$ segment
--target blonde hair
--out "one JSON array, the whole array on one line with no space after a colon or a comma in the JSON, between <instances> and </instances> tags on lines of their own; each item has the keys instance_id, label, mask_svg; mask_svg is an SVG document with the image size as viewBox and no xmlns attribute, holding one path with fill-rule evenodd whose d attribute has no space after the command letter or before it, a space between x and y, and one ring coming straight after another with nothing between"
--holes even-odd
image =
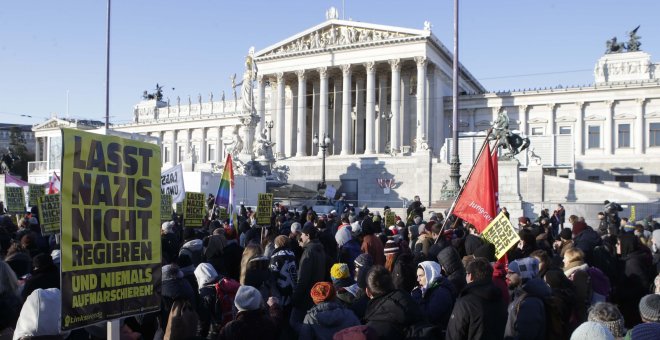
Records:
<instances>
[{"instance_id":1,"label":"blonde hair","mask_svg":"<svg viewBox=\"0 0 660 340\"><path fill-rule=\"evenodd\" d=\"M584 262L584 258L585 256L582 250L578 248L574 247L567 250L566 251L564 255L564 259L568 262Z\"/></svg>"},{"instance_id":2,"label":"blonde hair","mask_svg":"<svg viewBox=\"0 0 660 340\"><path fill-rule=\"evenodd\" d=\"M289 238L283 235L280 235L276 237L274 241L275 245L276 248L280 248L287 245L289 242Z\"/></svg>"},{"instance_id":3,"label":"blonde hair","mask_svg":"<svg viewBox=\"0 0 660 340\"><path fill-rule=\"evenodd\" d=\"M18 296L18 281L15 273L11 267L4 261L0 261L0 295L3 295L7 293L10 293Z\"/></svg>"},{"instance_id":4,"label":"blonde hair","mask_svg":"<svg viewBox=\"0 0 660 340\"><path fill-rule=\"evenodd\" d=\"M240 279L240 285L244 285L246 273L249 261L254 258L262 255L263 253L262 247L258 244L250 243L245 248L243 252L241 260Z\"/></svg>"}]
</instances>

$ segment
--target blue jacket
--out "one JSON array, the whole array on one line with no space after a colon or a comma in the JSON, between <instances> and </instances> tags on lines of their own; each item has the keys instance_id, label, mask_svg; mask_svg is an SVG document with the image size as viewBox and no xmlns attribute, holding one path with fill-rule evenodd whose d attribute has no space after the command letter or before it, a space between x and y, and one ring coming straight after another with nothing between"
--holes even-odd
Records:
<instances>
[{"instance_id":1,"label":"blue jacket","mask_svg":"<svg viewBox=\"0 0 660 340\"><path fill-rule=\"evenodd\" d=\"M515 297L508 309L509 313L505 330L505 339L533 339L544 340L546 333L546 323L544 299L551 296L551 289L542 279L538 278L531 279L515 292Z\"/></svg>"},{"instance_id":2,"label":"blue jacket","mask_svg":"<svg viewBox=\"0 0 660 340\"><path fill-rule=\"evenodd\" d=\"M425 287L418 286L412 290L411 295L413 299L418 303L427 317L429 322L440 327L445 330L454 305L456 293L453 286L449 280L441 275L439 271L434 270L434 267L441 268L437 263L430 261L424 261L418 265L425 271L425 275L428 283Z\"/></svg>"},{"instance_id":3,"label":"blue jacket","mask_svg":"<svg viewBox=\"0 0 660 340\"><path fill-rule=\"evenodd\" d=\"M352 311L335 302L322 302L310 309L305 316L300 332L299 339L324 339L331 340L336 332L349 327L360 325L360 322Z\"/></svg>"}]
</instances>

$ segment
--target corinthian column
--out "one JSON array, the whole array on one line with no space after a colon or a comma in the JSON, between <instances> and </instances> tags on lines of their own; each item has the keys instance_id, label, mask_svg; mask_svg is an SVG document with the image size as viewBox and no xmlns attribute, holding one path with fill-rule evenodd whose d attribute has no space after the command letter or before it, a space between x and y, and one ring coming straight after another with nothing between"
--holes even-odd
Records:
<instances>
[{"instance_id":1,"label":"corinthian column","mask_svg":"<svg viewBox=\"0 0 660 340\"><path fill-rule=\"evenodd\" d=\"M285 120L284 114L285 108L285 94L284 73L280 71L277 75L277 98L276 119L277 135L276 144L276 148L277 158L284 158L284 152Z\"/></svg>"},{"instance_id":2,"label":"corinthian column","mask_svg":"<svg viewBox=\"0 0 660 340\"><path fill-rule=\"evenodd\" d=\"M375 61L365 63L365 67L367 72L367 78L366 109L365 141L365 154L371 154L375 153L374 141L375 127L374 129L375 117Z\"/></svg>"},{"instance_id":3,"label":"corinthian column","mask_svg":"<svg viewBox=\"0 0 660 340\"><path fill-rule=\"evenodd\" d=\"M328 135L328 80L327 67L318 68L320 79L320 93L319 116L319 140L322 140L327 133ZM320 147L317 155L322 156L322 150Z\"/></svg>"},{"instance_id":4,"label":"corinthian column","mask_svg":"<svg viewBox=\"0 0 660 340\"><path fill-rule=\"evenodd\" d=\"M265 117L265 83L263 75L258 75L257 79L258 93L258 97L257 114L260 118L258 123L257 128L258 133L262 133L264 131Z\"/></svg>"},{"instance_id":5,"label":"corinthian column","mask_svg":"<svg viewBox=\"0 0 660 340\"><path fill-rule=\"evenodd\" d=\"M296 71L298 78L298 104L297 127L297 140L296 157L300 157L307 156L306 149L306 111L307 107L306 102L306 89L305 70Z\"/></svg>"},{"instance_id":6,"label":"corinthian column","mask_svg":"<svg viewBox=\"0 0 660 340\"><path fill-rule=\"evenodd\" d=\"M611 155L613 152L613 139L614 141L613 134L613 115L614 109L616 102L614 101L606 101L606 106L607 104L608 109L606 113L604 125L604 155Z\"/></svg>"},{"instance_id":7,"label":"corinthian column","mask_svg":"<svg viewBox=\"0 0 660 340\"><path fill-rule=\"evenodd\" d=\"M635 126L633 130L634 142L634 149L636 155L640 155L644 154L645 150L644 139L644 109L646 101L645 98L641 98L636 100L637 106L638 104L635 120Z\"/></svg>"},{"instance_id":8,"label":"corinthian column","mask_svg":"<svg viewBox=\"0 0 660 340\"><path fill-rule=\"evenodd\" d=\"M425 113L426 101L426 78L427 58L423 56L419 56L414 58L417 65L417 95L416 93L417 100L416 111L417 115L416 130L416 151L423 151L423 146L426 142L426 117Z\"/></svg>"},{"instance_id":9,"label":"corinthian column","mask_svg":"<svg viewBox=\"0 0 660 340\"><path fill-rule=\"evenodd\" d=\"M352 136L351 97L351 64L341 65L343 78L342 101L342 134L341 155L348 155L353 154L352 145Z\"/></svg>"},{"instance_id":10,"label":"corinthian column","mask_svg":"<svg viewBox=\"0 0 660 340\"><path fill-rule=\"evenodd\" d=\"M387 151L396 152L400 151L400 124L401 126L400 117L400 110L401 98L400 87L401 77L400 73L401 69L400 59L393 59L389 61L391 68L392 77L391 92L391 104L390 104L392 116L390 127L391 131L391 150Z\"/></svg>"}]
</instances>

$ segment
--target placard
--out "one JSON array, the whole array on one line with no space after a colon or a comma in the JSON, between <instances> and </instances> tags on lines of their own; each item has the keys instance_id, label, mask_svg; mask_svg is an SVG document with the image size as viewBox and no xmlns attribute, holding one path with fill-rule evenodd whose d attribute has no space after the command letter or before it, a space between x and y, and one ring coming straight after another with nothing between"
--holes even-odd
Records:
<instances>
[{"instance_id":1,"label":"placard","mask_svg":"<svg viewBox=\"0 0 660 340\"><path fill-rule=\"evenodd\" d=\"M172 208L172 196L168 195L161 195L161 223L172 220L173 209Z\"/></svg>"},{"instance_id":2,"label":"placard","mask_svg":"<svg viewBox=\"0 0 660 340\"><path fill-rule=\"evenodd\" d=\"M273 193L258 193L257 217L257 224L262 225L270 225L272 212L273 202Z\"/></svg>"},{"instance_id":3,"label":"placard","mask_svg":"<svg viewBox=\"0 0 660 340\"><path fill-rule=\"evenodd\" d=\"M61 246L61 330L70 330L105 321L158 311L161 305L160 296L156 290L161 281L160 194L160 180L161 154L159 145L111 136L102 135L71 129L62 129L61 197L62 217Z\"/></svg>"},{"instance_id":4,"label":"placard","mask_svg":"<svg viewBox=\"0 0 660 340\"><path fill-rule=\"evenodd\" d=\"M172 202L178 203L183 201L185 197L185 190L183 172L183 168L181 164L175 166L161 173L161 195L172 195Z\"/></svg>"},{"instance_id":5,"label":"placard","mask_svg":"<svg viewBox=\"0 0 660 340\"><path fill-rule=\"evenodd\" d=\"M183 204L183 221L185 227L194 228L202 228L203 220L205 216L205 210L206 206L205 201L205 196L203 193L193 192L185 192L185 198Z\"/></svg>"},{"instance_id":6,"label":"placard","mask_svg":"<svg viewBox=\"0 0 660 340\"><path fill-rule=\"evenodd\" d=\"M25 196L23 187L5 186L5 192L6 208L8 213L18 215L26 213Z\"/></svg>"},{"instance_id":7,"label":"placard","mask_svg":"<svg viewBox=\"0 0 660 340\"><path fill-rule=\"evenodd\" d=\"M389 228L391 226L396 224L396 216L395 212L391 211L387 211L385 215L385 228Z\"/></svg>"},{"instance_id":8,"label":"placard","mask_svg":"<svg viewBox=\"0 0 660 340\"><path fill-rule=\"evenodd\" d=\"M42 232L44 235L60 233L61 219L61 209L60 194L51 194L39 197L37 206L39 213L39 220Z\"/></svg>"},{"instance_id":9,"label":"placard","mask_svg":"<svg viewBox=\"0 0 660 340\"><path fill-rule=\"evenodd\" d=\"M28 193L28 206L33 207L37 207L38 203L37 199L42 196L45 195L45 190L43 185L35 184L29 184Z\"/></svg>"},{"instance_id":10,"label":"placard","mask_svg":"<svg viewBox=\"0 0 660 340\"><path fill-rule=\"evenodd\" d=\"M482 233L482 237L487 241L495 246L495 255L498 260L512 247L520 240L518 235L510 221L503 212L500 212L495 219L493 219Z\"/></svg>"}]
</instances>

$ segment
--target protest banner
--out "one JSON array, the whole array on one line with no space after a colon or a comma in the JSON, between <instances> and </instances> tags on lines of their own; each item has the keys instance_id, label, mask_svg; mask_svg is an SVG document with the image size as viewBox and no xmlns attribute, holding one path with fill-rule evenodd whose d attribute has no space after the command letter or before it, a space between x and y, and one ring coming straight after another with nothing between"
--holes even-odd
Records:
<instances>
[{"instance_id":1,"label":"protest banner","mask_svg":"<svg viewBox=\"0 0 660 340\"><path fill-rule=\"evenodd\" d=\"M385 227L388 228L391 226L396 224L396 213L390 210L391 211L387 211L385 215Z\"/></svg>"},{"instance_id":2,"label":"protest banner","mask_svg":"<svg viewBox=\"0 0 660 340\"><path fill-rule=\"evenodd\" d=\"M636 206L634 205L633 204L630 208L630 212L629 221L630 223L634 223L636 220Z\"/></svg>"},{"instance_id":3,"label":"protest banner","mask_svg":"<svg viewBox=\"0 0 660 340\"><path fill-rule=\"evenodd\" d=\"M5 186L5 192L6 208L8 213L17 215L26 213L25 196L23 187Z\"/></svg>"},{"instance_id":4,"label":"protest banner","mask_svg":"<svg viewBox=\"0 0 660 340\"><path fill-rule=\"evenodd\" d=\"M325 190L325 194L324 196L330 199L334 199L334 197L336 194L336 189L332 184L328 184Z\"/></svg>"},{"instance_id":5,"label":"protest banner","mask_svg":"<svg viewBox=\"0 0 660 340\"><path fill-rule=\"evenodd\" d=\"M224 221L229 219L229 215L227 209L226 209L223 207L216 207L216 208L218 219L224 222Z\"/></svg>"},{"instance_id":6,"label":"protest banner","mask_svg":"<svg viewBox=\"0 0 660 340\"><path fill-rule=\"evenodd\" d=\"M273 204L273 193L258 193L257 217L257 224L262 225L270 225L270 222L273 209L272 210Z\"/></svg>"},{"instance_id":7,"label":"protest banner","mask_svg":"<svg viewBox=\"0 0 660 340\"><path fill-rule=\"evenodd\" d=\"M520 239L518 235L510 221L502 211L491 222L482 233L482 237L487 241L495 246L495 255L498 260L505 255L507 251L517 243Z\"/></svg>"},{"instance_id":8,"label":"protest banner","mask_svg":"<svg viewBox=\"0 0 660 340\"><path fill-rule=\"evenodd\" d=\"M183 222L185 227L196 228L201 228L205 214L205 197L204 193L192 192L185 192L185 198L183 202Z\"/></svg>"},{"instance_id":9,"label":"protest banner","mask_svg":"<svg viewBox=\"0 0 660 340\"><path fill-rule=\"evenodd\" d=\"M43 185L35 184L29 184L28 193L28 206L33 207L37 206L39 204L38 203L37 199L42 196L45 195L45 189Z\"/></svg>"},{"instance_id":10,"label":"protest banner","mask_svg":"<svg viewBox=\"0 0 660 340\"><path fill-rule=\"evenodd\" d=\"M37 199L37 205L39 213L39 221L41 226L42 234L46 235L49 234L55 234L60 233L61 218L60 211L60 194L43 195Z\"/></svg>"},{"instance_id":11,"label":"protest banner","mask_svg":"<svg viewBox=\"0 0 660 340\"><path fill-rule=\"evenodd\" d=\"M61 240L61 329L66 331L101 322L158 311L160 307L160 297L155 288L161 281L160 196L160 149L159 145L111 136L102 135L71 129L62 129L61 194L62 219Z\"/></svg>"},{"instance_id":12,"label":"protest banner","mask_svg":"<svg viewBox=\"0 0 660 340\"><path fill-rule=\"evenodd\" d=\"M181 164L175 166L161 173L161 195L171 195L173 203L178 203L183 201L185 197L185 190L183 174L183 168Z\"/></svg>"},{"instance_id":13,"label":"protest banner","mask_svg":"<svg viewBox=\"0 0 660 340\"><path fill-rule=\"evenodd\" d=\"M172 220L173 209L172 208L172 196L165 194L166 195L161 195L161 223Z\"/></svg>"}]
</instances>

